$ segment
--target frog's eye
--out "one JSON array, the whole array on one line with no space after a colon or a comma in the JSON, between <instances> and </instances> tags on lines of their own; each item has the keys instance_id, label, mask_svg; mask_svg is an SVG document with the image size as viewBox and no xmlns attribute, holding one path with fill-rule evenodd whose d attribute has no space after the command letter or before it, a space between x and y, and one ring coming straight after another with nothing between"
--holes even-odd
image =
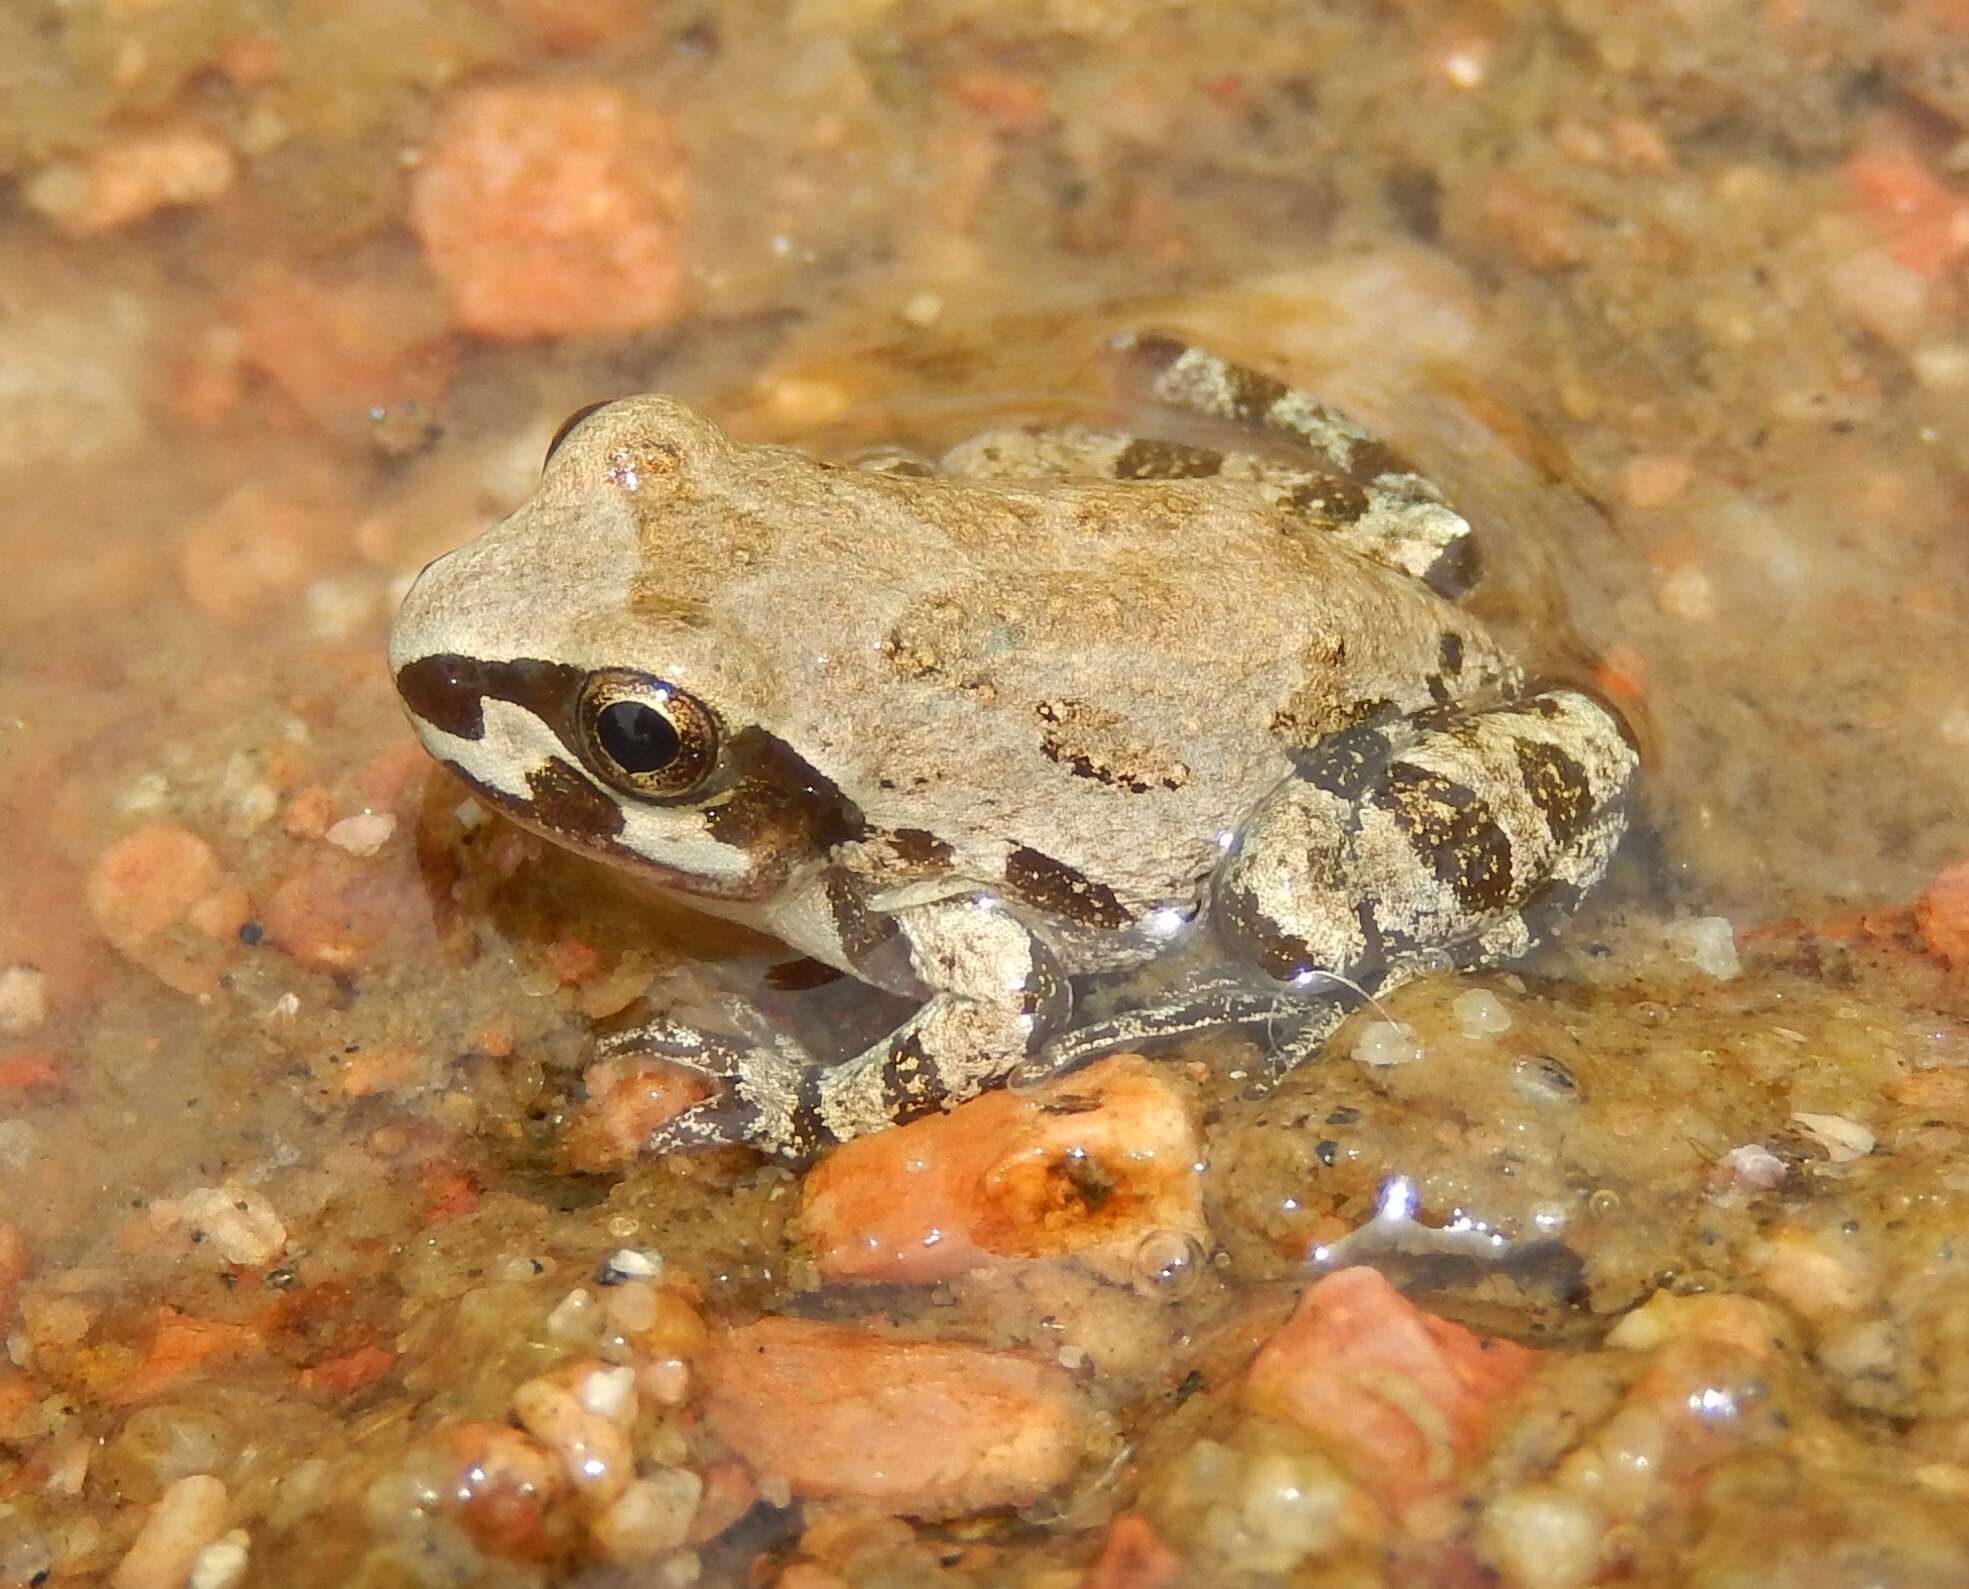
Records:
<instances>
[{"instance_id":1,"label":"frog's eye","mask_svg":"<svg viewBox=\"0 0 1969 1589\"><path fill-rule=\"evenodd\" d=\"M610 670L590 674L582 687L578 716L584 740L585 760L598 777L623 794L646 799L672 799L691 792L711 772L717 758L718 730L714 715L691 695L649 675L627 670Z\"/></svg>"},{"instance_id":2,"label":"frog's eye","mask_svg":"<svg viewBox=\"0 0 1969 1589\"><path fill-rule=\"evenodd\" d=\"M583 406L572 413L560 425L549 442L543 460L543 470L551 463L556 453L568 436L588 417L607 405L607 401L603 400Z\"/></svg>"}]
</instances>

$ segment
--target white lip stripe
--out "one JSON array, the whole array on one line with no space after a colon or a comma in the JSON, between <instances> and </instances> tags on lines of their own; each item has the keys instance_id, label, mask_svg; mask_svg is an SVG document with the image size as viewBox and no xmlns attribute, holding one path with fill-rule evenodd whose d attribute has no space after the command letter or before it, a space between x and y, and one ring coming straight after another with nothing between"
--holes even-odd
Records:
<instances>
[{"instance_id":1,"label":"white lip stripe","mask_svg":"<svg viewBox=\"0 0 1969 1589\"><path fill-rule=\"evenodd\" d=\"M483 702L484 733L475 739L454 735L411 713L416 730L428 751L497 795L509 798L522 808L513 814L524 819L534 794L528 778L555 762L571 768L620 809L625 823L614 843L679 880L697 877L716 884L743 877L751 867L746 850L716 840L705 831L701 812L695 807L656 807L627 802L593 778L538 716L509 701L488 697ZM620 854L602 857L616 865L623 863Z\"/></svg>"},{"instance_id":2,"label":"white lip stripe","mask_svg":"<svg viewBox=\"0 0 1969 1589\"><path fill-rule=\"evenodd\" d=\"M411 713L418 735L433 756L454 765L475 782L517 801L531 801L530 773L544 769L550 759L570 760L563 746L538 717L513 703L488 697L482 701L483 733L476 739L455 735Z\"/></svg>"},{"instance_id":3,"label":"white lip stripe","mask_svg":"<svg viewBox=\"0 0 1969 1589\"><path fill-rule=\"evenodd\" d=\"M625 827L616 842L681 879L700 878L715 883L741 878L751 870L751 858L746 850L714 840L703 828L701 813L695 807L667 808L641 807L624 804Z\"/></svg>"}]
</instances>

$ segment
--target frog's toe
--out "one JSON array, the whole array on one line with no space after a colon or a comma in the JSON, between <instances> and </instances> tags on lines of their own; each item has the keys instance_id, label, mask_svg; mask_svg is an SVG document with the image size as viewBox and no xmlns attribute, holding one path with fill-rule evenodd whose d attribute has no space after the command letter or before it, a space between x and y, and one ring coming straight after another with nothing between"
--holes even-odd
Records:
<instances>
[{"instance_id":1,"label":"frog's toe","mask_svg":"<svg viewBox=\"0 0 1969 1589\"><path fill-rule=\"evenodd\" d=\"M727 1092L696 1103L662 1124L644 1141L644 1155L654 1157L674 1152L697 1151L730 1145L757 1145L758 1112L735 1092Z\"/></svg>"},{"instance_id":2,"label":"frog's toe","mask_svg":"<svg viewBox=\"0 0 1969 1589\"><path fill-rule=\"evenodd\" d=\"M691 1072L710 1084L711 1094L660 1124L644 1142L644 1153L651 1155L742 1144L779 1157L807 1159L840 1139L826 1125L820 1102L821 1069L797 1042L780 1034L761 1044L660 1018L607 1036L598 1043L598 1058L653 1060Z\"/></svg>"},{"instance_id":3,"label":"frog's toe","mask_svg":"<svg viewBox=\"0 0 1969 1589\"><path fill-rule=\"evenodd\" d=\"M597 1059L656 1059L688 1069L713 1081L730 1082L742 1074L750 1045L665 1018L608 1034L597 1040L596 1053Z\"/></svg>"}]
</instances>

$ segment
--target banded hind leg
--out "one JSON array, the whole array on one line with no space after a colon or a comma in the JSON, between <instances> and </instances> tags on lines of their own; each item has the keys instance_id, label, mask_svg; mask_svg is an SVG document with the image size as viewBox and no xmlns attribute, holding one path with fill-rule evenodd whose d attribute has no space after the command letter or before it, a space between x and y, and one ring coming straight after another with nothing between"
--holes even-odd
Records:
<instances>
[{"instance_id":1,"label":"banded hind leg","mask_svg":"<svg viewBox=\"0 0 1969 1589\"><path fill-rule=\"evenodd\" d=\"M1174 338L1142 333L1115 340L1125 384L1141 388L1154 401L1252 434L1252 449L1198 445L1108 429L1066 425L994 430L972 438L943 455L940 472L966 478L1031 479L1089 476L1126 482L1208 478L1239 484L1312 535L1329 536L1353 551L1416 578L1453 600L1473 586L1479 573L1476 539L1467 521L1446 503L1440 491L1406 459L1309 394ZM1288 443L1286 457L1264 449L1266 440Z\"/></svg>"},{"instance_id":2,"label":"banded hind leg","mask_svg":"<svg viewBox=\"0 0 1969 1589\"><path fill-rule=\"evenodd\" d=\"M1158 403L1288 445L1304 461L1303 478L1279 491L1276 505L1333 534L1351 548L1419 579L1452 600L1474 587L1481 574L1478 542L1467 520L1448 505L1441 490L1404 455L1304 390L1170 335L1148 332L1122 335L1110 343L1123 382Z\"/></svg>"},{"instance_id":3,"label":"banded hind leg","mask_svg":"<svg viewBox=\"0 0 1969 1589\"><path fill-rule=\"evenodd\" d=\"M1439 711L1345 731L1302 755L1297 771L1266 798L1249 819L1214 883L1211 915L1229 953L1257 967L1276 989L1298 989L1316 1000L1345 988L1372 997L1431 969L1488 965L1521 956L1601 878L1626 828L1628 796L1639 759L1610 710L1581 692L1559 689L1488 709ZM1314 1050L1339 1019L1320 1017L1302 1039L1279 1047L1273 1063L1279 1073Z\"/></svg>"}]
</instances>

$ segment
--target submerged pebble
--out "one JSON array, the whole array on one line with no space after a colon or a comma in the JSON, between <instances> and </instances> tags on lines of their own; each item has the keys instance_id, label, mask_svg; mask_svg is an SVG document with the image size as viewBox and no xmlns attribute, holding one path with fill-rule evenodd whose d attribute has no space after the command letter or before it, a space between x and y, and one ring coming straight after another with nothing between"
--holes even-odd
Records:
<instances>
[{"instance_id":1,"label":"submerged pebble","mask_svg":"<svg viewBox=\"0 0 1969 1589\"><path fill-rule=\"evenodd\" d=\"M1727 1173L1740 1185L1755 1190L1767 1190L1782 1184L1788 1172L1783 1160L1759 1143L1746 1143L1733 1148L1723 1155L1720 1162Z\"/></svg>"},{"instance_id":2,"label":"submerged pebble","mask_svg":"<svg viewBox=\"0 0 1969 1589\"><path fill-rule=\"evenodd\" d=\"M150 1509L141 1531L109 1579L111 1589L180 1589L188 1580L201 1553L223 1533L229 1500L225 1485L214 1476L192 1475L173 1483Z\"/></svg>"},{"instance_id":3,"label":"submerged pebble","mask_svg":"<svg viewBox=\"0 0 1969 1589\"><path fill-rule=\"evenodd\" d=\"M1666 934L1668 946L1676 958L1694 966L1703 973L1719 980L1735 979L1741 971L1732 924L1721 916L1707 916L1670 924Z\"/></svg>"},{"instance_id":4,"label":"submerged pebble","mask_svg":"<svg viewBox=\"0 0 1969 1589\"><path fill-rule=\"evenodd\" d=\"M1591 1582L1599 1567L1605 1521L1591 1505L1552 1486L1528 1486L1502 1493L1486 1507L1476 1535L1483 1557L1504 1573L1507 1582L1528 1589L1569 1589Z\"/></svg>"},{"instance_id":5,"label":"submerged pebble","mask_svg":"<svg viewBox=\"0 0 1969 1589\"><path fill-rule=\"evenodd\" d=\"M339 820L327 829L325 838L328 843L357 857L366 857L377 853L394 832L397 824L396 817L387 813L365 812Z\"/></svg>"},{"instance_id":6,"label":"submerged pebble","mask_svg":"<svg viewBox=\"0 0 1969 1589\"><path fill-rule=\"evenodd\" d=\"M283 1221L264 1195L235 1185L195 1188L174 1204L162 1203L153 1206L153 1218L183 1222L199 1241L210 1243L213 1251L226 1263L261 1269L271 1265L285 1249L288 1236Z\"/></svg>"},{"instance_id":7,"label":"submerged pebble","mask_svg":"<svg viewBox=\"0 0 1969 1589\"><path fill-rule=\"evenodd\" d=\"M229 1589L243 1577L249 1562L249 1538L245 1530L235 1529L202 1549L194 1560L188 1581L188 1589Z\"/></svg>"},{"instance_id":8,"label":"submerged pebble","mask_svg":"<svg viewBox=\"0 0 1969 1589\"><path fill-rule=\"evenodd\" d=\"M1849 1162L1871 1153L1875 1144L1874 1133L1861 1123L1846 1117L1829 1113L1795 1112L1791 1118L1809 1137L1825 1149L1833 1163Z\"/></svg>"},{"instance_id":9,"label":"submerged pebble","mask_svg":"<svg viewBox=\"0 0 1969 1589\"><path fill-rule=\"evenodd\" d=\"M17 963L0 970L0 1033L17 1034L30 1031L45 1022L48 1011L44 975L32 966Z\"/></svg>"},{"instance_id":10,"label":"submerged pebble","mask_svg":"<svg viewBox=\"0 0 1969 1589\"><path fill-rule=\"evenodd\" d=\"M595 1521L594 1534L597 1547L610 1560L625 1561L653 1555L684 1545L703 1490L703 1483L697 1474L686 1469L664 1469L632 1481Z\"/></svg>"}]
</instances>

